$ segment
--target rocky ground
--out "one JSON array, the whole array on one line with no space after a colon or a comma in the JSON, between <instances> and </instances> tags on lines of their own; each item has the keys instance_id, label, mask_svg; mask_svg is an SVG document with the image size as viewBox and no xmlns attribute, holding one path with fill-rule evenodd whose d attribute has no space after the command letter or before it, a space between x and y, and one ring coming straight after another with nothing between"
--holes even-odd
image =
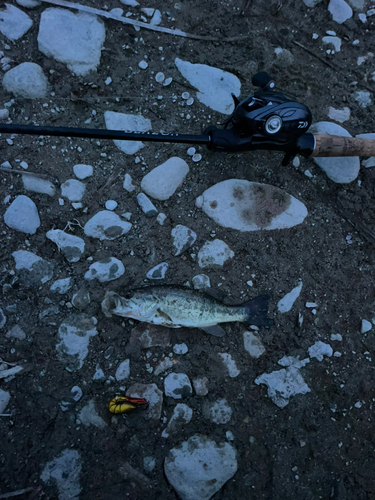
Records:
<instances>
[{"instance_id":1,"label":"rocky ground","mask_svg":"<svg viewBox=\"0 0 375 500\"><path fill-rule=\"evenodd\" d=\"M375 498L373 434L375 321L374 306L374 158L295 160L287 167L280 167L281 154L269 152L222 154L197 146L2 134L0 178L1 230L0 279L0 498L50 499L169 499L196 500L245 498L358 500ZM275 78L278 88L310 108L314 118L313 131L353 136L373 133L375 1L359 0L225 1L155 2L150 5L130 0L84 3L108 15L94 15L33 0L6 3L0 12L0 41L2 77L0 120L5 123L83 127L198 134L207 126L220 124L233 110L231 93L243 97L253 92L251 75L266 70ZM168 329L104 314L101 305L107 290L125 295L130 289L151 284L177 284L211 292L226 304L239 304L264 293L270 296L269 314L276 322L270 329L236 323L224 325L225 337L215 337L196 329ZM125 415L110 414L107 403L117 394L147 399L149 406ZM208 38L198 39L154 30L162 27ZM147 28L121 23L122 18L145 23Z\"/></svg>"}]
</instances>

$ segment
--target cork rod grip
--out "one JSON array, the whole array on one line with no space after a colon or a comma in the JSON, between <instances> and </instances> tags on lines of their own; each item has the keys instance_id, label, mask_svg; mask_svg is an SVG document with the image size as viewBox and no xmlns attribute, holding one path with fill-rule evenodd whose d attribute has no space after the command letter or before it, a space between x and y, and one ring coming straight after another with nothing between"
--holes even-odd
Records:
<instances>
[{"instance_id":1,"label":"cork rod grip","mask_svg":"<svg viewBox=\"0 0 375 500\"><path fill-rule=\"evenodd\" d=\"M310 157L338 157L361 156L375 156L375 140L339 136L324 134L314 134L315 142L315 147Z\"/></svg>"}]
</instances>

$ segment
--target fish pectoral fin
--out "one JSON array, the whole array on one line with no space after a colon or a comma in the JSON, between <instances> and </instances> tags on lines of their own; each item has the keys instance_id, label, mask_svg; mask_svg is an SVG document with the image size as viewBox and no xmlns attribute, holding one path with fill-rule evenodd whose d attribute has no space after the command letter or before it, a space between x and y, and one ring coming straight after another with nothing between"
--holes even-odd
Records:
<instances>
[{"instance_id":1,"label":"fish pectoral fin","mask_svg":"<svg viewBox=\"0 0 375 500\"><path fill-rule=\"evenodd\" d=\"M214 325L212 326L202 327L198 327L202 330L207 333L217 337L222 337L224 336L226 332L218 325Z\"/></svg>"},{"instance_id":2,"label":"fish pectoral fin","mask_svg":"<svg viewBox=\"0 0 375 500\"><path fill-rule=\"evenodd\" d=\"M157 309L157 314L162 318L171 323L173 323L173 321L171 317L166 313L161 310L162 309Z\"/></svg>"}]
</instances>

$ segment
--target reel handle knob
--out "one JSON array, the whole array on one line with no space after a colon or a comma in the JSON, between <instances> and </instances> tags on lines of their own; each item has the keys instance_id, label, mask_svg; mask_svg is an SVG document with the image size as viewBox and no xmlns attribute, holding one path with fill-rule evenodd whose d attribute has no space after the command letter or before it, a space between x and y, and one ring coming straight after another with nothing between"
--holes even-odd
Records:
<instances>
[{"instance_id":1,"label":"reel handle knob","mask_svg":"<svg viewBox=\"0 0 375 500\"><path fill-rule=\"evenodd\" d=\"M257 87L259 87L263 90L270 90L274 89L275 85L275 83L268 73L264 72L259 72L252 77L252 84Z\"/></svg>"}]
</instances>

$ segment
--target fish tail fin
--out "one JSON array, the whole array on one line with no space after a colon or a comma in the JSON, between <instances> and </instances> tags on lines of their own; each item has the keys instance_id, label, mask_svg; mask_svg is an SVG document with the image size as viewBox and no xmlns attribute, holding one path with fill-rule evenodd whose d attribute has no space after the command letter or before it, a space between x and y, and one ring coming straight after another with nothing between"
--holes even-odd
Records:
<instances>
[{"instance_id":1,"label":"fish tail fin","mask_svg":"<svg viewBox=\"0 0 375 500\"><path fill-rule=\"evenodd\" d=\"M104 299L101 304L103 313L108 317L112 317L113 310L117 307L120 297L118 294L112 291L108 291L110 292L107 292Z\"/></svg>"},{"instance_id":2,"label":"fish tail fin","mask_svg":"<svg viewBox=\"0 0 375 500\"><path fill-rule=\"evenodd\" d=\"M245 322L251 325L263 326L268 327L273 325L274 321L270 318L268 318L268 308L269 296L265 295L261 295L251 300L244 304L247 315Z\"/></svg>"}]
</instances>

